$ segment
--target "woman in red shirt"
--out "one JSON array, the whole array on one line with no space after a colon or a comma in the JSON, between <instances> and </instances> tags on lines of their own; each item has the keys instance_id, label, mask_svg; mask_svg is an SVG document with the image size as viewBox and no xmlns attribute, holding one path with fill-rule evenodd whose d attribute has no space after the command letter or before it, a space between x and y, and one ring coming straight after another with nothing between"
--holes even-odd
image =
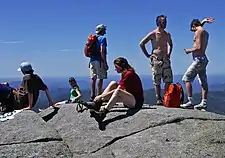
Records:
<instances>
[{"instance_id":1,"label":"woman in red shirt","mask_svg":"<svg viewBox=\"0 0 225 158\"><path fill-rule=\"evenodd\" d=\"M112 81L107 87L101 95L95 97L94 102L99 102L109 100L107 104L107 105L102 108L101 108L99 112L95 111L91 111L92 114L98 122L101 122L105 117L107 112L118 102L122 102L125 106L125 107L132 108L138 108L142 107L144 100L142 83L139 77L135 72L135 71L130 65L126 59L122 57L120 57L116 59L115 58L114 63L115 69L117 72L122 74L119 83Z\"/></svg>"}]
</instances>

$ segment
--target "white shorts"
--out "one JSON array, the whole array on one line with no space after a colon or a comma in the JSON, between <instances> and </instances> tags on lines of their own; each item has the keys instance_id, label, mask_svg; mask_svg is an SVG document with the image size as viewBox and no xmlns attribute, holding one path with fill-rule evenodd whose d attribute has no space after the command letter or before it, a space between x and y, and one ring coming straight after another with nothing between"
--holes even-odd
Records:
<instances>
[{"instance_id":1,"label":"white shorts","mask_svg":"<svg viewBox=\"0 0 225 158\"><path fill-rule=\"evenodd\" d=\"M100 61L93 61L89 63L90 75L90 76L93 80L93 78L103 79L107 79L107 69L106 71L103 67L103 65L100 65Z\"/></svg>"}]
</instances>

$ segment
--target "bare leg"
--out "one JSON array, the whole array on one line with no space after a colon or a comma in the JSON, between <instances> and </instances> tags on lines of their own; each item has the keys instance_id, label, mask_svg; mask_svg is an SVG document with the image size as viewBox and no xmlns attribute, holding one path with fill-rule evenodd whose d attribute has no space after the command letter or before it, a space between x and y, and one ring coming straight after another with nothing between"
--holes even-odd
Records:
<instances>
[{"instance_id":1,"label":"bare leg","mask_svg":"<svg viewBox=\"0 0 225 158\"><path fill-rule=\"evenodd\" d=\"M190 97L192 97L192 86L191 82L185 82L187 92L187 96Z\"/></svg>"},{"instance_id":2,"label":"bare leg","mask_svg":"<svg viewBox=\"0 0 225 158\"><path fill-rule=\"evenodd\" d=\"M97 90L97 95L101 95L102 93L103 79L98 79L98 90L97 88L98 92Z\"/></svg>"},{"instance_id":3,"label":"bare leg","mask_svg":"<svg viewBox=\"0 0 225 158\"><path fill-rule=\"evenodd\" d=\"M118 87L118 83L114 81L111 81L104 91L103 91L102 95L107 93L117 88Z\"/></svg>"},{"instance_id":4,"label":"bare leg","mask_svg":"<svg viewBox=\"0 0 225 158\"><path fill-rule=\"evenodd\" d=\"M135 103L136 103L135 99L133 95L121 89L117 88L113 93L109 101L105 107L105 109L110 110L119 100L119 102L123 102L126 105L131 108L134 108L135 107Z\"/></svg>"},{"instance_id":5,"label":"bare leg","mask_svg":"<svg viewBox=\"0 0 225 158\"><path fill-rule=\"evenodd\" d=\"M166 92L169 87L169 85L172 83L165 83L164 88L164 94Z\"/></svg>"},{"instance_id":6,"label":"bare leg","mask_svg":"<svg viewBox=\"0 0 225 158\"><path fill-rule=\"evenodd\" d=\"M102 94L96 97L97 100L100 99L104 101L107 100L109 100L112 95L114 91L118 86L117 82L113 81L112 80L103 92Z\"/></svg>"},{"instance_id":7,"label":"bare leg","mask_svg":"<svg viewBox=\"0 0 225 158\"><path fill-rule=\"evenodd\" d=\"M208 91L208 89L206 89L202 88L202 99L207 99Z\"/></svg>"},{"instance_id":8,"label":"bare leg","mask_svg":"<svg viewBox=\"0 0 225 158\"><path fill-rule=\"evenodd\" d=\"M91 81L91 98L94 98L95 96L95 88L96 82L96 78L91 78L90 83Z\"/></svg>"},{"instance_id":9,"label":"bare leg","mask_svg":"<svg viewBox=\"0 0 225 158\"><path fill-rule=\"evenodd\" d=\"M155 88L156 96L157 100L159 98L161 98L161 86L159 85L155 85L154 88Z\"/></svg>"}]
</instances>

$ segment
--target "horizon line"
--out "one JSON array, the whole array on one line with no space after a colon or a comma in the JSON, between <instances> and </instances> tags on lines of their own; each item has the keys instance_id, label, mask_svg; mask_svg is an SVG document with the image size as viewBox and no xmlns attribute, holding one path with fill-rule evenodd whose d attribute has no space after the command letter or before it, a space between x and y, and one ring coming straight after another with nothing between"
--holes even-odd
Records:
<instances>
[{"instance_id":1,"label":"horizon line","mask_svg":"<svg viewBox=\"0 0 225 158\"><path fill-rule=\"evenodd\" d=\"M49 76L39 75L43 78L66 78L70 77L85 78L89 78L89 76L78 76L74 75L73 77L73 75L59 76ZM22 74L21 77L0 77L0 79L17 79L22 77ZM225 76L225 74L207 74L207 76ZM152 77L152 75L150 74L139 74L140 77L148 77L146 76ZM111 77L121 76L119 75L113 74L115 75L108 75L108 79ZM175 74L177 75L172 75L175 76L183 76L183 74Z\"/></svg>"}]
</instances>

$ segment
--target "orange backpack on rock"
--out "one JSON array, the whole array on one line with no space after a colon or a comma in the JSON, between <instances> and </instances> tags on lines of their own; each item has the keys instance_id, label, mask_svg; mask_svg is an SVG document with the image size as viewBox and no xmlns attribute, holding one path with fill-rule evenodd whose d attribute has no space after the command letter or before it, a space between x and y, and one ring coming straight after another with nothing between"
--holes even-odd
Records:
<instances>
[{"instance_id":1,"label":"orange backpack on rock","mask_svg":"<svg viewBox=\"0 0 225 158\"><path fill-rule=\"evenodd\" d=\"M183 105L184 98L184 94L183 89L180 83L175 83L177 84L170 84L170 85L166 91L165 92L164 97L164 101L163 105L166 107L170 107L179 108L182 103Z\"/></svg>"}]
</instances>

